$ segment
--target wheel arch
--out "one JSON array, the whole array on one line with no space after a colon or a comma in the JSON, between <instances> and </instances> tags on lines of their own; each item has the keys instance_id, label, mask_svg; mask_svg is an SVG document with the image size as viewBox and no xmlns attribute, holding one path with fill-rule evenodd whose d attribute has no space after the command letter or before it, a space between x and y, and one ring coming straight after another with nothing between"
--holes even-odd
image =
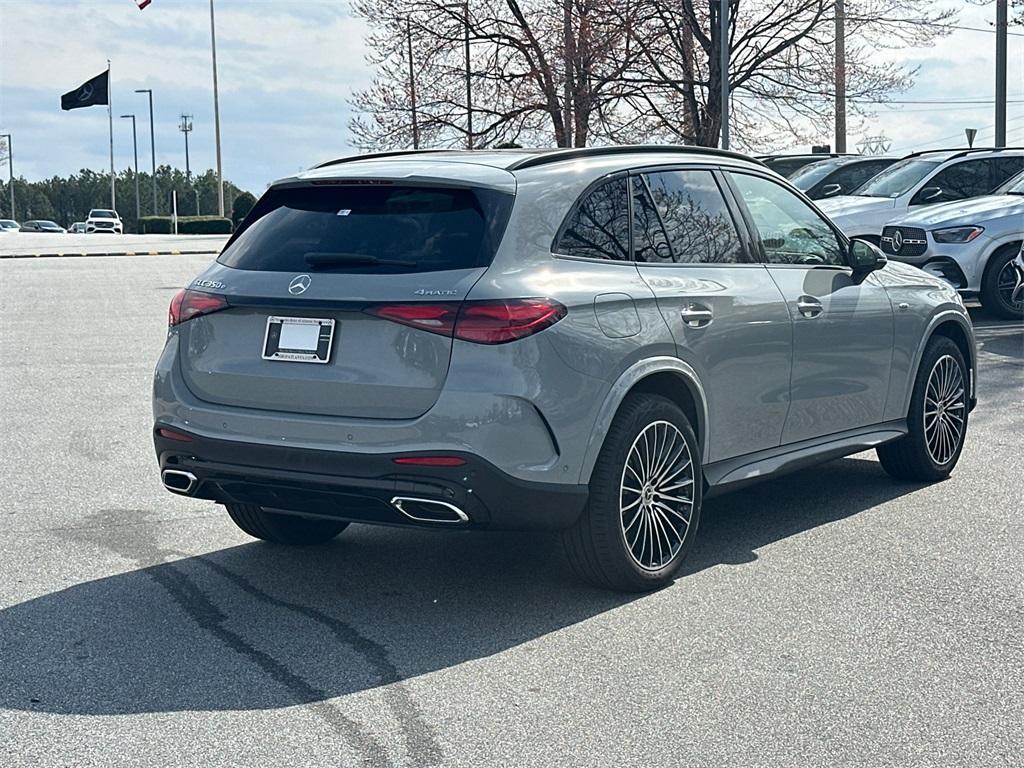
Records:
<instances>
[{"instance_id":1,"label":"wheel arch","mask_svg":"<svg viewBox=\"0 0 1024 768\"><path fill-rule=\"evenodd\" d=\"M970 379L970 406L972 410L976 402L976 351L973 330L969 322L960 312L946 311L938 314L932 319L923 335L914 359L913 374L910 378L905 401L905 412L909 410L913 389L919 373L920 363L927 345L936 335L948 338L955 343L960 350L966 363Z\"/></svg>"},{"instance_id":2,"label":"wheel arch","mask_svg":"<svg viewBox=\"0 0 1024 768\"><path fill-rule=\"evenodd\" d=\"M580 483L588 482L611 423L628 395L641 392L663 396L675 403L687 416L695 432L702 457L702 463L706 463L708 454L708 413L706 395L698 375L694 368L680 359L671 357L657 357L640 361L624 371L612 386L601 406L588 443L581 469Z\"/></svg>"},{"instance_id":3,"label":"wheel arch","mask_svg":"<svg viewBox=\"0 0 1024 768\"><path fill-rule=\"evenodd\" d=\"M999 243L989 251L984 258L985 262L979 282L979 286L983 287L988 276L995 263L995 259L1006 251L1012 254L1020 253L1022 242L1019 238L1019 235L1015 235L1016 239L1010 239Z\"/></svg>"}]
</instances>

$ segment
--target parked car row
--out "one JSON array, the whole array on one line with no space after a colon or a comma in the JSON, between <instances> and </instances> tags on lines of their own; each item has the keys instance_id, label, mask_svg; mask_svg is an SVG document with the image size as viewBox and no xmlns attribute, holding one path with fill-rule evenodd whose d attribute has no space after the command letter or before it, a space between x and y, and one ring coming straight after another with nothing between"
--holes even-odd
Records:
<instances>
[{"instance_id":1,"label":"parked car row","mask_svg":"<svg viewBox=\"0 0 1024 768\"><path fill-rule=\"evenodd\" d=\"M123 224L117 212L110 209L91 209L85 222L74 222L66 229L52 221L35 219L20 224L12 219L0 219L0 233L22 232L82 234L89 233L123 234Z\"/></svg>"},{"instance_id":2,"label":"parked car row","mask_svg":"<svg viewBox=\"0 0 1024 768\"><path fill-rule=\"evenodd\" d=\"M804 155L763 158L764 163L788 176L791 182L819 204L822 210L850 236L876 243L891 258L911 263L950 283L965 295L977 295L986 309L1006 319L1024 316L1024 269L1018 257L1024 242L1024 149L977 148L917 152L901 159L844 155Z\"/></svg>"}]
</instances>

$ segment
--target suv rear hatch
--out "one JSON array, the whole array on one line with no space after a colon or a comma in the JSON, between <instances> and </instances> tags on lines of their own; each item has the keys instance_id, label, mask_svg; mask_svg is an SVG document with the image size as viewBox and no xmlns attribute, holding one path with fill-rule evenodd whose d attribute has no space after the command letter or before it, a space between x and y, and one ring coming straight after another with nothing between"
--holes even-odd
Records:
<instances>
[{"instance_id":1,"label":"suv rear hatch","mask_svg":"<svg viewBox=\"0 0 1024 768\"><path fill-rule=\"evenodd\" d=\"M374 179L366 180L330 180L273 188L262 198L213 266L190 289L224 296L228 306L180 325L179 365L188 388L200 399L225 405L341 417L405 419L423 415L436 401L447 377L453 340L431 325L452 322L462 300L490 264L507 222L514 195L489 188ZM311 330L308 321L323 321Z\"/></svg>"}]
</instances>

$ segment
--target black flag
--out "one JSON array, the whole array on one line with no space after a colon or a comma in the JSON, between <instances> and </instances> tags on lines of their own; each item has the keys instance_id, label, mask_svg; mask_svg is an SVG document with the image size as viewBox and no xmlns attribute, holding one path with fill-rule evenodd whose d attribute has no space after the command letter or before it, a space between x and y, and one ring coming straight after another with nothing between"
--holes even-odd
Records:
<instances>
[{"instance_id":1,"label":"black flag","mask_svg":"<svg viewBox=\"0 0 1024 768\"><path fill-rule=\"evenodd\" d=\"M107 105L109 101L109 71L105 71L89 80L76 89L61 96L61 110L69 110L96 105Z\"/></svg>"}]
</instances>

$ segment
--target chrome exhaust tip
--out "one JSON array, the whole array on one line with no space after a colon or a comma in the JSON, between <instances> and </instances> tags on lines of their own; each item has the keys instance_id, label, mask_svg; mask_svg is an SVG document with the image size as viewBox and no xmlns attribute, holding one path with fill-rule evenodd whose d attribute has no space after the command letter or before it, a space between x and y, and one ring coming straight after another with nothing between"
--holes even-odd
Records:
<instances>
[{"instance_id":1,"label":"chrome exhaust tip","mask_svg":"<svg viewBox=\"0 0 1024 768\"><path fill-rule=\"evenodd\" d=\"M391 505L407 518L417 522L433 523L462 524L470 522L468 515L456 506L450 503L438 500L413 497L396 496L391 499Z\"/></svg>"},{"instance_id":2,"label":"chrome exhaust tip","mask_svg":"<svg viewBox=\"0 0 1024 768\"><path fill-rule=\"evenodd\" d=\"M198 483L196 476L190 472L172 469L164 469L161 474L161 479L165 488L172 492L183 495L191 495Z\"/></svg>"}]
</instances>

